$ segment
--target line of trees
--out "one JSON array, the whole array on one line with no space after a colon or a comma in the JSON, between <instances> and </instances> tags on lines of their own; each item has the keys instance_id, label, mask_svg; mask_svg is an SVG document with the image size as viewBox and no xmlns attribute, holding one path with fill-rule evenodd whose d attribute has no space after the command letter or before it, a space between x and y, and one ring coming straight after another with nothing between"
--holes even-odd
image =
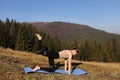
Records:
<instances>
[{"instance_id":1,"label":"line of trees","mask_svg":"<svg viewBox=\"0 0 120 80\"><path fill-rule=\"evenodd\" d=\"M66 41L62 41L56 37L52 37L47 33L43 31L37 30L33 25L26 23L21 23L17 22L14 20L10 20L7 18L5 22L4 22L0 20L0 47L9 48L16 50L27 51L31 52L35 52L46 46L47 47L48 47L49 52L57 52L64 49L70 49L74 47L77 47L79 50L79 54L77 56L73 57L74 59L86 61L95 61L112 62L120 62L120 48L118 46L116 38L114 38L111 40L110 40L104 44L98 44L97 41L90 42L89 40L85 40L82 42L76 40L67 42ZM43 38L41 43L39 43L38 39L34 35L36 32L42 35Z\"/></svg>"},{"instance_id":2,"label":"line of trees","mask_svg":"<svg viewBox=\"0 0 120 80\"><path fill-rule=\"evenodd\" d=\"M60 40L56 37L54 38L52 37L47 33L43 31L35 29L37 28L31 24L25 23L21 23L17 22L14 20L10 20L7 18L5 22L4 22L0 20L0 47L9 48L16 50L27 51L31 52L35 52L45 46L48 47L49 51L52 52L59 51L61 46L61 44ZM42 38L42 43L40 43L40 41L36 38L35 33L40 33L38 34L42 35L43 39Z\"/></svg>"}]
</instances>

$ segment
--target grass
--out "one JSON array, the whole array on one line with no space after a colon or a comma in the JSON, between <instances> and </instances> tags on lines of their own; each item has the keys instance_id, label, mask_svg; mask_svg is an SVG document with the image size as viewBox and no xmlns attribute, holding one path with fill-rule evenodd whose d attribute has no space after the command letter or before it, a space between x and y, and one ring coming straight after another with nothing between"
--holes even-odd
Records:
<instances>
[{"instance_id":1,"label":"grass","mask_svg":"<svg viewBox=\"0 0 120 80\"><path fill-rule=\"evenodd\" d=\"M47 59L46 57L33 53L28 52L16 51L9 49L0 48L0 80L119 80L120 78L120 63L111 63L95 62L87 62L77 61L73 60L73 65L76 65L77 68L81 68L89 72L89 75L85 75L77 76L73 75L53 74L34 73L26 74L23 72L24 67L33 67L37 64L38 64L42 67L46 67L48 66ZM61 65L60 68L64 68L63 63L65 62L61 59L56 59L55 62L56 63L60 62Z\"/></svg>"}]
</instances>

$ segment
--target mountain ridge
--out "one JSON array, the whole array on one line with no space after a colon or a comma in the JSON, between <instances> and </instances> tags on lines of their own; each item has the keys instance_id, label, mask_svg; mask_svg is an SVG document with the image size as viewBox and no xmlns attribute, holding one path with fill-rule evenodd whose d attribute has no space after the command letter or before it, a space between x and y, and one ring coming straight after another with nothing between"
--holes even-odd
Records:
<instances>
[{"instance_id":1,"label":"mountain ridge","mask_svg":"<svg viewBox=\"0 0 120 80\"><path fill-rule=\"evenodd\" d=\"M37 27L37 29L43 30L44 31L48 33L52 36L56 36L62 40L69 40L67 41L77 40L82 41L86 39L92 41L98 41L100 43L106 42L107 41L113 38L113 37L117 38L119 44L120 42L119 43L120 39L120 35L119 34L111 33L107 32L103 30L96 29L90 26L81 24L72 23L64 22L57 21L53 22L36 22L30 23L33 25Z\"/></svg>"}]
</instances>

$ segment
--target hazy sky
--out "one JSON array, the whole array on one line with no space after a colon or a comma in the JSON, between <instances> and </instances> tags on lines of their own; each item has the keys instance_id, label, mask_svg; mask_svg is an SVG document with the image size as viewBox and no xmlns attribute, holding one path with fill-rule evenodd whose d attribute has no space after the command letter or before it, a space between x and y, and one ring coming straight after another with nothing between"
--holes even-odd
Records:
<instances>
[{"instance_id":1,"label":"hazy sky","mask_svg":"<svg viewBox=\"0 0 120 80\"><path fill-rule=\"evenodd\" d=\"M108 32L116 33L120 34L120 0L0 0L0 20L5 21L6 18L13 19L19 22L46 22L59 21L75 23L80 24L84 24L89 25L94 28L104 30Z\"/></svg>"}]
</instances>

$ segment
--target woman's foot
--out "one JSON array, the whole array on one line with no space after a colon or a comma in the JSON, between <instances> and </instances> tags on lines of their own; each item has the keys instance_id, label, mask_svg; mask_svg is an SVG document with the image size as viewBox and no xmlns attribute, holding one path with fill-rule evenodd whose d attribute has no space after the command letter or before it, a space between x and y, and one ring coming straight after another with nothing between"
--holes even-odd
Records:
<instances>
[{"instance_id":1,"label":"woman's foot","mask_svg":"<svg viewBox=\"0 0 120 80\"><path fill-rule=\"evenodd\" d=\"M34 72L38 70L40 70L40 68L41 67L37 66L31 71Z\"/></svg>"}]
</instances>

